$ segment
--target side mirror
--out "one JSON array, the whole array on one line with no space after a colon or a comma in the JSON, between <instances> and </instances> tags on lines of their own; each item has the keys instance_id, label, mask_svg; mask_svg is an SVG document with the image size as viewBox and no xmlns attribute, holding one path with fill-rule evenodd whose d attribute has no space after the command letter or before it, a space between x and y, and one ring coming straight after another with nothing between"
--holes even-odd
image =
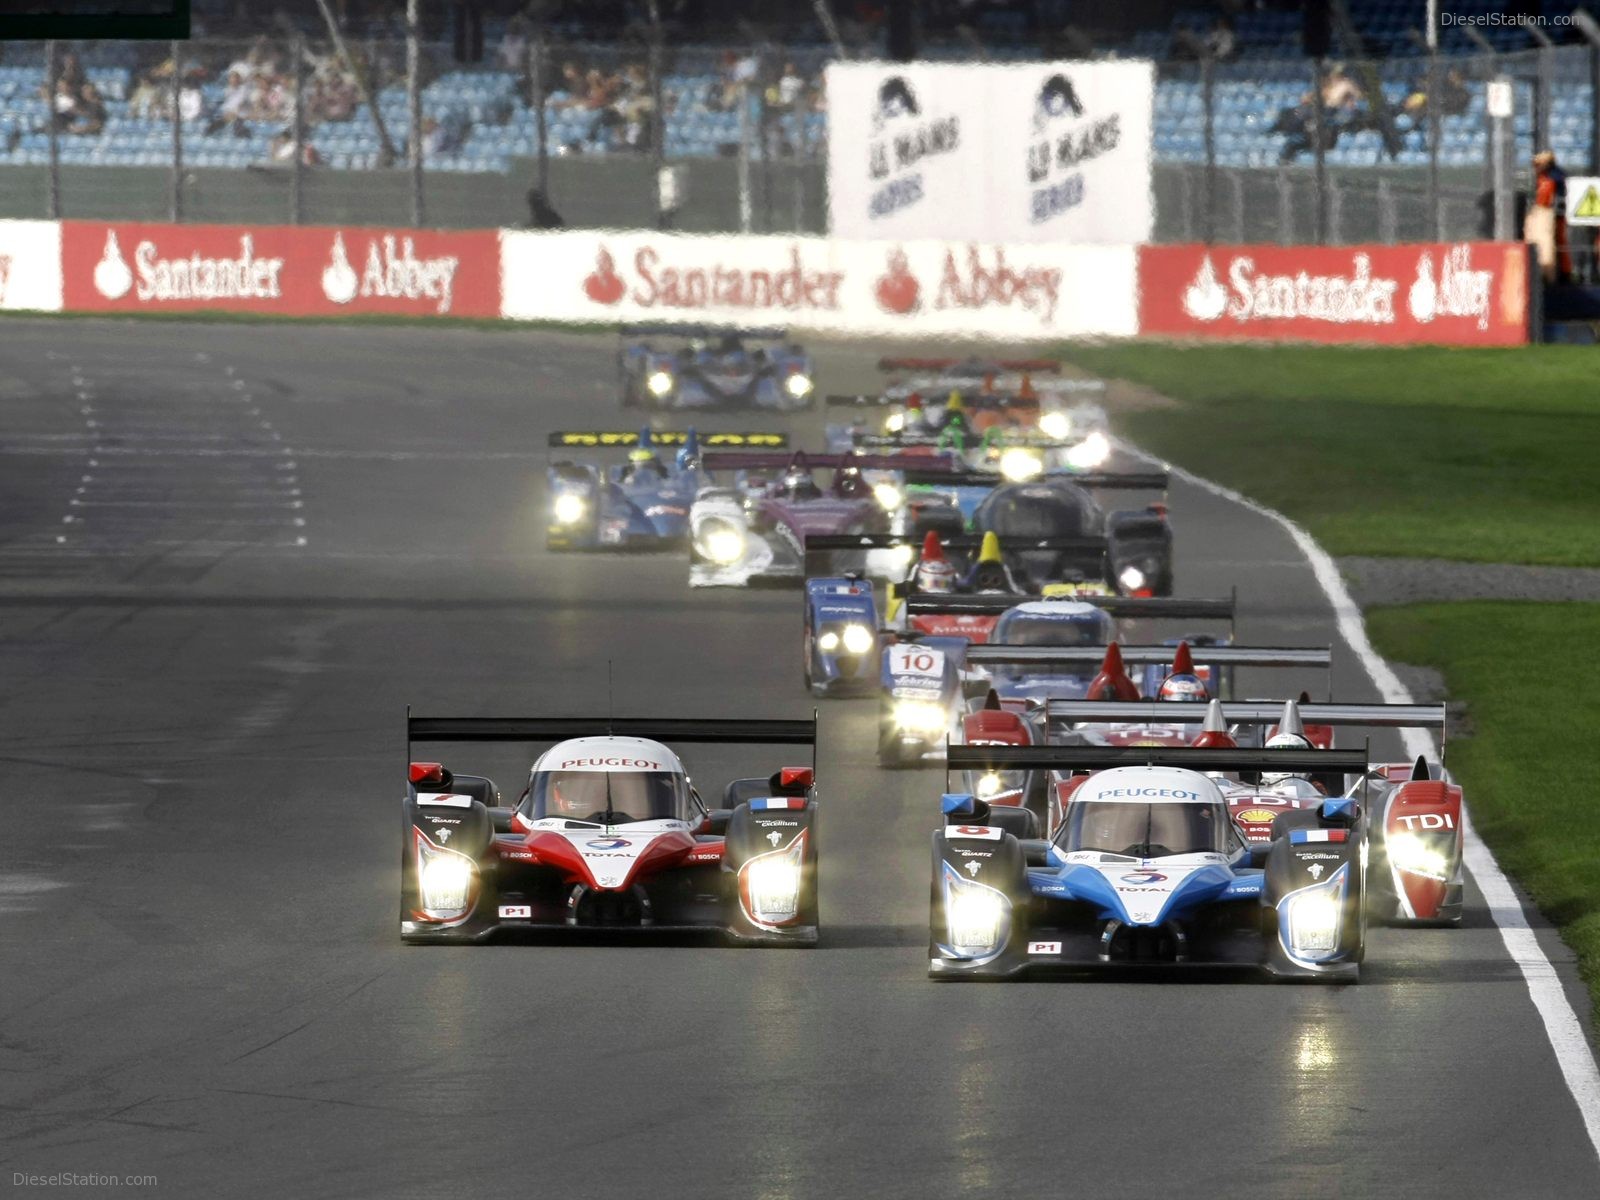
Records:
<instances>
[{"instance_id":1,"label":"side mirror","mask_svg":"<svg viewBox=\"0 0 1600 1200\"><path fill-rule=\"evenodd\" d=\"M516 809L498 806L487 809L490 819L492 828L495 833L513 833L512 822Z\"/></svg>"},{"instance_id":2,"label":"side mirror","mask_svg":"<svg viewBox=\"0 0 1600 1200\"><path fill-rule=\"evenodd\" d=\"M718 809L707 812L696 832L703 835L722 836L726 834L727 828L732 815L732 810L724 809Z\"/></svg>"}]
</instances>

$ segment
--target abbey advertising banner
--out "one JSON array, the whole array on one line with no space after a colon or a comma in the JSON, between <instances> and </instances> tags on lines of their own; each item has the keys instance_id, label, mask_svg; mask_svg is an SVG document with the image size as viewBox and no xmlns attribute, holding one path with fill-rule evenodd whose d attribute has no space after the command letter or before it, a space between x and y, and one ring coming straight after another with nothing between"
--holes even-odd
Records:
<instances>
[{"instance_id":1,"label":"abbey advertising banner","mask_svg":"<svg viewBox=\"0 0 1600 1200\"><path fill-rule=\"evenodd\" d=\"M981 64L834 63L827 68L830 231L835 237L871 239L944 238L1004 242L1140 243L1149 239L1153 214L1150 159L1154 68L1148 62Z\"/></svg>"}]
</instances>

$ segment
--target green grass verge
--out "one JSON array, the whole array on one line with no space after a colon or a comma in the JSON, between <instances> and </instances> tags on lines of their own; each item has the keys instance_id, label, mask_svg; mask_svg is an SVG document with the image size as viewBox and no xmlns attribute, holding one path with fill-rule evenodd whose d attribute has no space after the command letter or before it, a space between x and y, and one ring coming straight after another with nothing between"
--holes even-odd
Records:
<instances>
[{"instance_id":1,"label":"green grass verge","mask_svg":"<svg viewBox=\"0 0 1600 1200\"><path fill-rule=\"evenodd\" d=\"M1600 483L1600 351L1581 347L1543 346L1497 350L1422 348L1266 347L1111 344L1065 347L1063 356L1094 374L1137 382L1181 402L1176 407L1130 412L1119 418L1119 429L1154 453L1231 486L1297 519L1332 553L1571 565L1600 565Z\"/></svg>"},{"instance_id":2,"label":"green grass verge","mask_svg":"<svg viewBox=\"0 0 1600 1200\"><path fill-rule=\"evenodd\" d=\"M1366 615L1376 648L1387 658L1441 669L1452 699L1465 702L1473 734L1448 746L1447 763L1462 783L1476 827L1505 870L1514 875L1575 951L1600 1017L1600 779L1600 762L1593 752L1595 729L1600 723L1600 680L1585 670L1572 670L1575 652L1581 662L1585 648L1600 645L1600 604L1566 603L1461 602L1376 609Z\"/></svg>"}]
</instances>

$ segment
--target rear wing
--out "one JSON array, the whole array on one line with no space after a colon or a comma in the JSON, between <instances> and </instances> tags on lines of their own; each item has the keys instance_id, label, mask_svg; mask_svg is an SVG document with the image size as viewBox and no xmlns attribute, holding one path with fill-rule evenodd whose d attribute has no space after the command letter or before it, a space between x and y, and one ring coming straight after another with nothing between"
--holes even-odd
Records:
<instances>
[{"instance_id":1,"label":"rear wing","mask_svg":"<svg viewBox=\"0 0 1600 1200\"><path fill-rule=\"evenodd\" d=\"M1087 772L1125 766L1161 766L1205 772L1262 772L1366 774L1370 760L1366 750L1249 750L1229 748L968 745L949 745L946 754L946 772L969 770L1049 770Z\"/></svg>"},{"instance_id":2,"label":"rear wing","mask_svg":"<svg viewBox=\"0 0 1600 1200\"><path fill-rule=\"evenodd\" d=\"M1170 477L1164 472L1130 473L1084 473L1046 472L1025 482L1032 484L1060 480L1085 488L1167 491ZM917 459L915 467L908 467L906 459L900 459L907 485L985 487L998 487L1012 482L997 472L941 471L929 468L929 460Z\"/></svg>"},{"instance_id":3,"label":"rear wing","mask_svg":"<svg viewBox=\"0 0 1600 1200\"><path fill-rule=\"evenodd\" d=\"M1445 704L1348 704L1307 702L1296 704L1301 720L1306 725L1345 726L1376 728L1435 728L1443 741L1446 724ZM1209 705L1199 702L1048 700L1045 706L1048 718L1076 722L1191 724L1205 720ZM1254 701L1221 701L1223 719L1230 725L1270 726L1278 723L1283 714L1284 702ZM1204 647L1192 650L1198 660L1209 661L1214 651ZM969 662L978 646L968 651Z\"/></svg>"},{"instance_id":4,"label":"rear wing","mask_svg":"<svg viewBox=\"0 0 1600 1200\"><path fill-rule=\"evenodd\" d=\"M639 430L627 431L559 431L548 434L548 445L553 448L631 448L640 444ZM695 438L701 447L750 447L780 449L788 446L788 434L780 432L695 432ZM650 445L665 447L680 447L687 443L690 432L682 430L650 430Z\"/></svg>"},{"instance_id":5,"label":"rear wing","mask_svg":"<svg viewBox=\"0 0 1600 1200\"><path fill-rule=\"evenodd\" d=\"M1064 647L1024 646L990 642L969 647L964 658L969 665L998 664L1032 666L1080 665L1099 666L1108 650L1106 646ZM1210 666L1287 667L1330 668L1332 651L1328 648L1286 648L1191 645L1191 653L1197 662ZM1118 705L1053 700L1046 703L1052 711L1078 711L1077 706L1139 710L1138 715L1117 717L1077 716L1077 720L1135 721L1150 715L1172 723L1204 720L1206 704L1122 702ZM1170 665L1178 647L1173 645L1119 646L1124 665ZM1198 710L1199 715L1191 718L1174 712L1178 709ZM1253 705L1225 705L1224 709L1263 707ZM1301 706L1303 715L1314 706ZM1281 704L1275 710L1281 715Z\"/></svg>"},{"instance_id":6,"label":"rear wing","mask_svg":"<svg viewBox=\"0 0 1600 1200\"><path fill-rule=\"evenodd\" d=\"M881 533L855 533L851 534L808 534L805 540L808 551L814 548L821 551L887 549L901 546L922 547L923 536ZM1073 536L1052 538L998 537L1001 550L1051 550L1069 552L1104 553L1109 545L1107 538L1090 536ZM945 549L962 550L979 550L985 536L980 534L958 534L941 538L941 544Z\"/></svg>"},{"instance_id":7,"label":"rear wing","mask_svg":"<svg viewBox=\"0 0 1600 1200\"><path fill-rule=\"evenodd\" d=\"M1074 600L1093 605L1116 617L1178 618L1234 621L1237 593L1227 598L1202 599L1084 595L1060 598L1059 603ZM998 615L1022 604L1040 601L1050 602L1054 599L1036 595L1014 596L994 594L972 595L914 595L907 600L907 616L928 615Z\"/></svg>"},{"instance_id":8,"label":"rear wing","mask_svg":"<svg viewBox=\"0 0 1600 1200\"><path fill-rule=\"evenodd\" d=\"M978 376L989 373L1008 372L1036 372L1059 373L1063 367L1060 361L1049 359L1007 359L989 360L925 357L882 357L877 363L878 370L886 372L911 371L969 371Z\"/></svg>"},{"instance_id":9,"label":"rear wing","mask_svg":"<svg viewBox=\"0 0 1600 1200\"><path fill-rule=\"evenodd\" d=\"M800 450L790 454L745 451L707 453L702 458L702 465L707 471L728 470L776 470L793 466L798 469L836 469L850 467L862 470L900 471L904 468L906 459L890 455L838 454L811 454Z\"/></svg>"},{"instance_id":10,"label":"rear wing","mask_svg":"<svg viewBox=\"0 0 1600 1200\"><path fill-rule=\"evenodd\" d=\"M634 323L618 325L619 335L626 337L664 336L669 337L704 338L733 335L759 340L783 340L789 335L785 327L748 327L706 324L661 322L657 323Z\"/></svg>"},{"instance_id":11,"label":"rear wing","mask_svg":"<svg viewBox=\"0 0 1600 1200\"><path fill-rule=\"evenodd\" d=\"M815 710L810 720L558 717L512 718L416 717L407 706L407 760L414 742L459 742L552 743L579 737L623 736L648 738L668 744L727 744L810 745L815 768L817 720Z\"/></svg>"}]
</instances>

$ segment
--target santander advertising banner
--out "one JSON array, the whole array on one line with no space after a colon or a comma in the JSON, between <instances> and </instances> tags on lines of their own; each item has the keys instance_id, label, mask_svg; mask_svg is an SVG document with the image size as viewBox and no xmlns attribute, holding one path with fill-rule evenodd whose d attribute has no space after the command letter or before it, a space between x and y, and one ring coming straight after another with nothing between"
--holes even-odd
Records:
<instances>
[{"instance_id":1,"label":"santander advertising banner","mask_svg":"<svg viewBox=\"0 0 1600 1200\"><path fill-rule=\"evenodd\" d=\"M875 242L787 236L721 237L628 232L508 233L504 236L504 315L510 318L609 322L661 321L826 330L875 335L992 337L1016 339L1133 335L1135 328L1132 246L1004 245L956 241Z\"/></svg>"},{"instance_id":2,"label":"santander advertising banner","mask_svg":"<svg viewBox=\"0 0 1600 1200\"><path fill-rule=\"evenodd\" d=\"M494 231L451 232L366 228L182 225L66 221L61 223L61 267L64 307L69 310L110 312L208 309L304 316L382 313L422 316L495 317L500 313L499 235Z\"/></svg>"},{"instance_id":3,"label":"santander advertising banner","mask_svg":"<svg viewBox=\"0 0 1600 1200\"><path fill-rule=\"evenodd\" d=\"M1523 344L1529 340L1529 282L1525 247L1515 243L1424 244L1312 247L1187 245L1143 246L1139 249L1139 333L1146 335L1235 340L1502 345Z\"/></svg>"}]
</instances>

